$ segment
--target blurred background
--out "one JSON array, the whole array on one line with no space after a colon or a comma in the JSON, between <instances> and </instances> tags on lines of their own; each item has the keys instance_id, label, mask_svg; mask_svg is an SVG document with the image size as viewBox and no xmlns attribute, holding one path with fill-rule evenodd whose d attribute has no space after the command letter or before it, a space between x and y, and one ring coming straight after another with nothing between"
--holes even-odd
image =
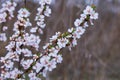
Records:
<instances>
[{"instance_id":1,"label":"blurred background","mask_svg":"<svg viewBox=\"0 0 120 80\"><path fill-rule=\"evenodd\" d=\"M85 33L78 42L78 44L76 47L72 48L72 51L69 51L68 48L63 49L60 53L62 53L64 58L63 63L58 65L58 67L48 74L48 76L47 80L120 80L120 0L53 0L53 1L50 7L52 8L52 13L51 17L47 18L46 19L47 26L44 30L44 35L41 35L42 40L43 40L40 45L45 45L44 44L47 42L49 42L49 38L53 35L54 35L56 31L60 31L63 32L67 31L68 28L73 27L74 27L73 23L76 18L79 18L80 14L85 7L92 4L96 5L97 7L96 9L99 14L99 19L94 22L94 26L90 26L86 31ZM31 17L31 22L33 22L35 17L36 9L39 5L36 2L40 0L26 0L27 2L27 6L32 13ZM13 24L14 23L16 19L14 18L13 20L6 23L3 25L9 25L9 30L5 33L7 33L7 36L11 36L13 34L12 30ZM4 43L0 42L0 55L3 56L5 55L5 47L8 43L9 42ZM14 1L18 1L18 6L16 12L21 6L25 5L24 4L23 0L12 0ZM5 0L0 0L0 4L4 2ZM42 50L42 46L41 47Z\"/></svg>"}]
</instances>

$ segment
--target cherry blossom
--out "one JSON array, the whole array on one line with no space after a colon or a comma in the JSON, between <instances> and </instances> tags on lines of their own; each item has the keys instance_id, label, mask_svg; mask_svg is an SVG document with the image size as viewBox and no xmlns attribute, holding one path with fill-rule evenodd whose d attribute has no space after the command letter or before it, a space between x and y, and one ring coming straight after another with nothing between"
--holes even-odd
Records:
<instances>
[{"instance_id":1,"label":"cherry blossom","mask_svg":"<svg viewBox=\"0 0 120 80\"><path fill-rule=\"evenodd\" d=\"M36 15L35 22L36 20L37 25L36 25L40 31L40 34L44 34L43 33L42 29L44 29L46 25L44 21L45 21L45 17L49 17L52 11L51 10L49 6L51 4L52 0L41 0L39 1L40 7L38 7L37 11L38 11Z\"/></svg>"},{"instance_id":2,"label":"cherry blossom","mask_svg":"<svg viewBox=\"0 0 120 80\"><path fill-rule=\"evenodd\" d=\"M85 15L86 14L87 15L92 13L94 11L92 7L91 6L87 6L85 10L83 11Z\"/></svg>"},{"instance_id":3,"label":"cherry blossom","mask_svg":"<svg viewBox=\"0 0 120 80\"><path fill-rule=\"evenodd\" d=\"M9 28L7 26L3 26L2 30L5 31Z\"/></svg>"},{"instance_id":4,"label":"cherry blossom","mask_svg":"<svg viewBox=\"0 0 120 80\"><path fill-rule=\"evenodd\" d=\"M79 26L83 21L79 19L76 19L74 23L75 26Z\"/></svg>"},{"instance_id":5,"label":"cherry blossom","mask_svg":"<svg viewBox=\"0 0 120 80\"><path fill-rule=\"evenodd\" d=\"M36 77L36 73L31 72L29 75L30 79L31 80L42 80L40 78Z\"/></svg>"},{"instance_id":6,"label":"cherry blossom","mask_svg":"<svg viewBox=\"0 0 120 80\"><path fill-rule=\"evenodd\" d=\"M22 65L24 69L28 69L33 62L33 60L23 60L25 59L21 60L21 65Z\"/></svg>"},{"instance_id":7,"label":"cherry blossom","mask_svg":"<svg viewBox=\"0 0 120 80\"><path fill-rule=\"evenodd\" d=\"M24 8L23 8L19 10L18 13L19 14L21 15L18 15L18 19L24 17L25 17L25 18L29 16L30 14L28 10Z\"/></svg>"},{"instance_id":8,"label":"cherry blossom","mask_svg":"<svg viewBox=\"0 0 120 80\"><path fill-rule=\"evenodd\" d=\"M39 62L34 65L36 66L33 66L33 68L37 73L42 69L43 65L42 66Z\"/></svg>"},{"instance_id":9,"label":"cherry blossom","mask_svg":"<svg viewBox=\"0 0 120 80\"><path fill-rule=\"evenodd\" d=\"M14 14L13 14L15 10L15 7L18 5L14 2L6 1L6 2L2 4L2 8L0 10L0 23L6 22L7 17L9 19L10 19L14 17Z\"/></svg>"},{"instance_id":10,"label":"cherry blossom","mask_svg":"<svg viewBox=\"0 0 120 80\"><path fill-rule=\"evenodd\" d=\"M30 79L28 80L41 80L41 78L39 76L47 77L46 76L49 71L51 71L57 67L57 64L62 63L63 59L62 54L59 53L61 49L67 47L70 49L75 46L77 45L77 40L80 39L85 32L87 27L89 26L89 21L92 25L94 23L91 21L98 19L98 14L94 9L92 6L87 6L83 12L80 16L80 18L77 18L74 22L74 26L76 26L69 29L65 32L64 33L58 32L57 32L50 38L50 42L45 44L43 47L43 51L41 51L39 50L41 41L40 37L41 36L34 34L38 32L42 34L44 29L46 25L45 22L45 17L49 17L52 12L49 5L51 4L52 0L40 0L39 3L40 6L38 7L37 11L38 11L35 18L36 26L34 27L32 27L32 23L31 23L29 18L31 13L30 13L28 9L24 7L25 8L20 8L20 10L18 10L17 19L14 24L13 30L14 32L10 38L8 39L10 40L9 44L5 47L7 51L5 56L0 58L0 63L4 64L1 67L0 65L1 70L0 79L4 80L8 79L19 80L26 80L26 77ZM0 23L6 22L6 19L9 15L9 19L13 17L14 17L13 12L14 11L17 4L9 1L1 5L3 7L0 11ZM7 40L6 35L5 33L1 33L0 36L0 41L5 41ZM2 31L6 31L8 27L4 26ZM30 33L25 30L28 29L28 26L30 29ZM35 52L33 54L33 48ZM8 11L8 13L5 12Z\"/></svg>"},{"instance_id":11,"label":"cherry blossom","mask_svg":"<svg viewBox=\"0 0 120 80\"><path fill-rule=\"evenodd\" d=\"M0 33L0 41L4 41L4 43L7 39L6 34L4 33Z\"/></svg>"},{"instance_id":12,"label":"cherry blossom","mask_svg":"<svg viewBox=\"0 0 120 80\"><path fill-rule=\"evenodd\" d=\"M4 11L3 13L0 13L0 23L5 22L6 22L6 19L7 15Z\"/></svg>"},{"instance_id":13,"label":"cherry blossom","mask_svg":"<svg viewBox=\"0 0 120 80\"><path fill-rule=\"evenodd\" d=\"M56 34L51 37L53 38L50 38L50 42L57 40L57 39L60 35L61 33L60 32L56 32Z\"/></svg>"},{"instance_id":14,"label":"cherry blossom","mask_svg":"<svg viewBox=\"0 0 120 80\"><path fill-rule=\"evenodd\" d=\"M61 48L65 47L68 42L69 41L65 38L61 38L63 39L58 39L57 45L58 43L59 48Z\"/></svg>"}]
</instances>

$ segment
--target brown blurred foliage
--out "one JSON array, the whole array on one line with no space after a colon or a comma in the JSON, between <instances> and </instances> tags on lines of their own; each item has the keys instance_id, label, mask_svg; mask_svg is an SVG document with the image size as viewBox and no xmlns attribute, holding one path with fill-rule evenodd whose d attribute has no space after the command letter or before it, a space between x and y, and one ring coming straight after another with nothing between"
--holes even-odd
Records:
<instances>
[{"instance_id":1,"label":"brown blurred foliage","mask_svg":"<svg viewBox=\"0 0 120 80\"><path fill-rule=\"evenodd\" d=\"M120 32L120 1L118 0L97 0L98 2L97 5L97 9L96 9L99 13L99 19L93 23L95 23L95 25L94 26L90 26L86 31L85 33L78 42L78 45L71 50L73 51L69 51L68 48L63 49L60 53L62 53L64 58L63 64L59 64L57 68L48 74L48 80L120 80ZM44 35L41 36L42 40L43 40L41 44L39 45L43 45L47 42L49 42L49 38L53 35L54 35L56 31L60 31L63 32L67 31L68 28L73 27L74 27L73 23L76 18L78 18L83 9L85 8L86 4L84 0L52 0L56 2L51 5L52 10L52 14L51 17L47 18L46 21L47 25L44 31ZM36 9L38 6L38 4L34 3L30 0L27 2L27 6L32 13L31 17L31 22L33 22L36 11ZM4 25L9 25L9 30L7 33L8 36L11 36L13 32L12 31L13 23L14 23L16 19L13 19L13 21L10 21ZM1 55L5 55L5 46L9 43L2 43L0 42ZM25 5L22 3L24 2L19 2L18 10L21 6ZM96 1L96 0L92 0L92 1ZM34 22L33 25L35 24Z\"/></svg>"}]
</instances>

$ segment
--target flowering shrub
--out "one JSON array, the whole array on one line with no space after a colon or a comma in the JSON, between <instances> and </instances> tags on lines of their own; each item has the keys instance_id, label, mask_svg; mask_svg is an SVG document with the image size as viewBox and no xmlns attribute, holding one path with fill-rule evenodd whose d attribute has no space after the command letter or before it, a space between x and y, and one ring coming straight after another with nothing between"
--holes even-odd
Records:
<instances>
[{"instance_id":1,"label":"flowering shrub","mask_svg":"<svg viewBox=\"0 0 120 80\"><path fill-rule=\"evenodd\" d=\"M41 80L41 75L44 77L46 77L47 72L51 71L55 68L57 64L62 62L63 59L61 54L59 52L62 48L69 47L70 51L72 46L73 47L77 45L77 39L81 38L81 37L85 32L86 28L90 25L88 25L89 21L92 26L93 24L93 22L91 21L98 19L98 13L96 13L94 9L96 7L92 6L87 6L83 12L80 16L80 18L76 19L74 23L74 27L70 29L68 29L68 31L63 33L59 32L58 32L50 38L50 42L48 43L44 46L43 47L44 52L40 52L39 49L39 45L41 41L40 37L39 35L35 35L35 33L38 33L43 34L43 30L46 25L45 22L45 17L49 17L51 13L51 10L49 6L50 5L52 0L40 0L39 3L40 7L37 8L37 12L38 11L35 18L36 26L37 27L32 27L31 28L32 24L29 19L31 12L30 14L29 10L24 7L19 10L17 15L17 19L14 25L13 31L14 31L13 35L9 38L10 40L9 44L5 47L7 51L7 52L6 56L2 57L1 57L0 61L2 64L0 71L1 70L0 80L8 79L19 80L26 80L27 77L30 80ZM17 3L8 1L2 4L2 9L0 9L0 22L1 24L6 22L8 20L12 19L14 16L15 7L17 6ZM0 41L6 41L7 39L6 34L4 33L0 33ZM35 53L33 54L29 47L31 47L35 49L37 53ZM30 32L32 33L27 33L26 29L29 27L31 27ZM7 30L7 26L3 26L3 31Z\"/></svg>"}]
</instances>

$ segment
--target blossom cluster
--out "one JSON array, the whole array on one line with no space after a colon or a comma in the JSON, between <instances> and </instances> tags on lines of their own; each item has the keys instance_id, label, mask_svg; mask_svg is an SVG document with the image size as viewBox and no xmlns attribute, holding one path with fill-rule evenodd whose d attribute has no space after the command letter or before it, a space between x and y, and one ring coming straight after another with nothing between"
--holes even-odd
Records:
<instances>
[{"instance_id":1,"label":"blossom cluster","mask_svg":"<svg viewBox=\"0 0 120 80\"><path fill-rule=\"evenodd\" d=\"M41 57L33 68L38 74L38 71L41 75L42 73L44 77L48 71L52 71L55 67L56 69L56 66L57 64L62 62L63 59L61 54L59 52L61 49L68 46L70 49L73 45L73 48L76 44L77 46L77 39L79 39L84 33L87 26L88 28L88 22L94 20L96 20L98 17L98 12L97 14L91 6L87 6L85 10L84 9L83 14L79 15L81 16L79 20L82 20L79 22L82 22L78 25L76 25L77 18L74 23L75 23L75 28L68 29L68 31L64 33L56 32L56 34L51 37L53 38L50 38L50 43L48 43L44 46L43 47L44 51L45 49L45 53L41 55L43 57ZM94 16L93 14L94 12Z\"/></svg>"},{"instance_id":2,"label":"blossom cluster","mask_svg":"<svg viewBox=\"0 0 120 80\"><path fill-rule=\"evenodd\" d=\"M6 1L6 2L2 4L2 8L0 10L0 24L4 22L6 22L7 17L9 19L10 19L14 17L13 12L14 14L15 7L18 5L14 2Z\"/></svg>"},{"instance_id":3,"label":"blossom cluster","mask_svg":"<svg viewBox=\"0 0 120 80\"><path fill-rule=\"evenodd\" d=\"M0 61L3 65L0 67L1 69L0 80L8 79L21 80L26 80L26 77L30 79L28 80L41 80L41 77L39 76L43 75L45 77L48 72L51 71L57 67L57 64L62 62L63 60L62 54L59 53L59 52L62 48L69 47L70 50L72 46L73 47L77 45L77 39L80 39L81 37L84 33L89 24L88 25L89 21L93 26L93 22L92 21L97 19L98 17L98 13L96 12L95 11L93 7L89 6L86 7L86 8L80 16L80 18L75 20L74 25L75 27L68 29L68 31L63 33L59 32L58 32L50 38L50 42L43 46L43 52L40 52L39 49L39 44L41 40L39 37L34 34L30 34L26 32L26 29L32 25L29 19L30 13L27 8L22 8L18 11L17 20L14 24L14 29L13 27L14 34L10 37L10 41L8 45L6 47L7 51L8 51L5 57L1 57ZM35 19L36 22L38 27L35 27L30 30L30 32L35 33L37 30L42 33L42 29L46 26L44 22L45 16L49 17L51 13L51 10L48 5L50 5L51 1L52 0L40 0L39 5L40 3L40 7L38 8L38 12ZM35 48L36 51L38 51L38 53L34 54L31 48ZM4 36L4 39L3 38L0 38L1 41L3 39L3 41L6 40ZM4 35L6 34L2 34L2 36Z\"/></svg>"},{"instance_id":4,"label":"blossom cluster","mask_svg":"<svg viewBox=\"0 0 120 80\"><path fill-rule=\"evenodd\" d=\"M18 12L17 18L18 20L14 23L14 27L13 29L14 33L10 38L10 42L6 47L7 51L8 51L5 57L1 57L1 60L0 61L5 65L1 66L2 71L1 72L1 77L4 79L10 78L11 79L17 79L15 78L19 75L17 74L21 74L24 72L20 69L19 68L19 67L13 67L15 66L15 62L20 63L20 65L19 63L20 68L23 68L23 70L28 69L33 62L33 60L31 59L24 60L26 59L24 58L33 57L32 51L26 48L25 46L28 46L33 47L37 50L38 50L40 41L39 36L33 35L35 34L29 34L25 32L27 31L25 31L27 27L32 26L28 17L30 16L30 12L25 8L21 8Z\"/></svg>"},{"instance_id":5,"label":"blossom cluster","mask_svg":"<svg viewBox=\"0 0 120 80\"><path fill-rule=\"evenodd\" d=\"M43 45L43 50L44 48L45 52L39 56L38 57L36 61L36 63L33 67L33 72L32 70L29 74L30 79L33 80L37 80L36 78L38 77L35 75L40 74L41 74L45 77L48 71L52 71L55 67L56 69L56 66L57 64L62 62L63 59L61 54L59 52L61 49L68 46L70 49L73 46L77 45L77 39L78 39L84 34L86 26L87 28L88 26L88 22L92 20L96 20L98 17L99 16L95 14L97 14L93 9L92 7L91 6L87 6L83 13L83 14L81 14L80 20L82 20L82 22L78 25L76 26L76 24L74 25L77 27L73 28L67 30L69 31L64 33L56 32L56 34L51 37L53 38L50 38L50 43L47 43L44 47ZM93 13L94 11L95 13L94 18L93 15L91 14L92 12L93 10ZM92 9L92 11L91 12L89 12L89 9ZM76 23L76 21L78 19L76 19L74 23ZM83 17L85 16L89 16L87 17ZM81 15L85 15L83 16Z\"/></svg>"},{"instance_id":6,"label":"blossom cluster","mask_svg":"<svg viewBox=\"0 0 120 80\"><path fill-rule=\"evenodd\" d=\"M43 34L43 30L41 29L44 29L46 25L45 22L45 17L49 17L51 13L51 10L49 6L51 4L52 0L41 0L39 1L40 7L37 8L37 13L35 19L36 23L36 27L32 28L31 31L32 33L39 32L41 34Z\"/></svg>"},{"instance_id":7,"label":"blossom cluster","mask_svg":"<svg viewBox=\"0 0 120 80\"><path fill-rule=\"evenodd\" d=\"M97 14L91 6L87 6L85 10L84 9L83 14L79 15L82 17L80 18L75 20L74 25L77 27L81 25L79 24L82 24L84 20L89 18L90 16L90 21L93 26L92 20L94 20L98 19L98 12ZM84 25L82 26L87 27L88 27L87 23L88 24L86 21Z\"/></svg>"},{"instance_id":8,"label":"blossom cluster","mask_svg":"<svg viewBox=\"0 0 120 80\"><path fill-rule=\"evenodd\" d=\"M9 20L12 19L14 16L15 7L18 5L14 2L6 1L6 2L2 4L2 8L0 10L0 24L6 22L8 18ZM6 41L7 39L6 34L4 33L0 33L0 41ZM4 27L3 25L3 31L5 31L7 27Z\"/></svg>"}]
</instances>

